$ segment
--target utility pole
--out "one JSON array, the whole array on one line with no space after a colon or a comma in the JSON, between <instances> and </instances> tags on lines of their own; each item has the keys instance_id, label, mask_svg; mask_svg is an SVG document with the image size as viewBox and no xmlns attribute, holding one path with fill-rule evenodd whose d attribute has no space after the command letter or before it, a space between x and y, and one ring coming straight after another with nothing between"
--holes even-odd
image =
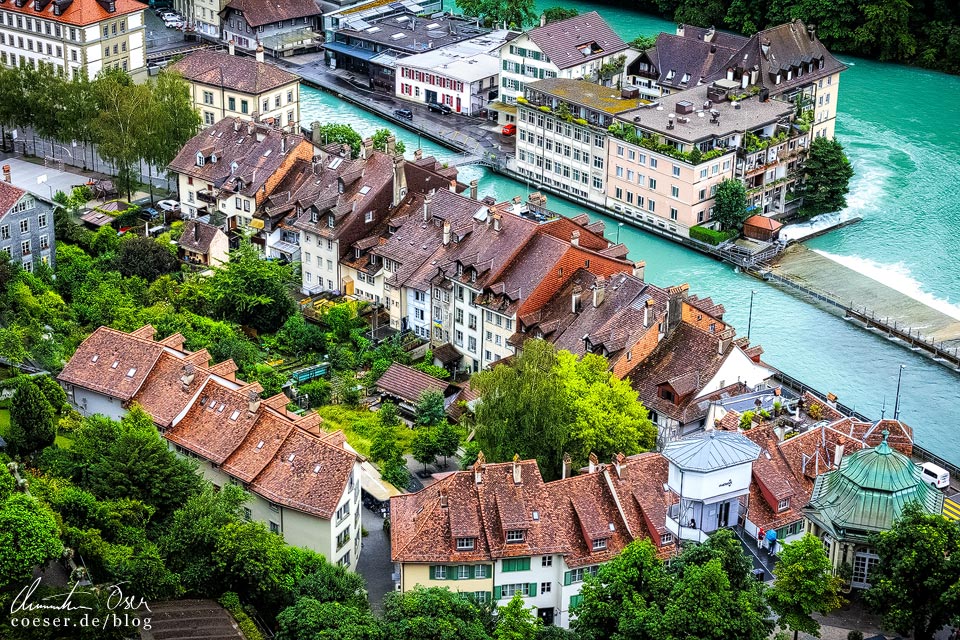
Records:
<instances>
[{"instance_id":1,"label":"utility pole","mask_svg":"<svg viewBox=\"0 0 960 640\"><path fill-rule=\"evenodd\" d=\"M751 290L750 304L749 308L748 323L747 339L749 342L751 332L752 324L752 313L754 296L756 295L756 290Z\"/></svg>"},{"instance_id":2,"label":"utility pole","mask_svg":"<svg viewBox=\"0 0 960 640\"><path fill-rule=\"evenodd\" d=\"M905 365L901 364L899 369L898 376L898 382L897 386L894 413L894 420L899 420L899 412L900 392L902 376L902 373L905 368Z\"/></svg>"}]
</instances>

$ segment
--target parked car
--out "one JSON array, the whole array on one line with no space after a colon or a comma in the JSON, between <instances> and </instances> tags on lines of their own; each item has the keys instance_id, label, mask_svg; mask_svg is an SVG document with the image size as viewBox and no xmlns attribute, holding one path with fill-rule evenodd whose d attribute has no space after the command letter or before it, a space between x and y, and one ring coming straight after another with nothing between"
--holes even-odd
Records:
<instances>
[{"instance_id":1,"label":"parked car","mask_svg":"<svg viewBox=\"0 0 960 640\"><path fill-rule=\"evenodd\" d=\"M156 209L152 207L142 207L140 210L140 217L145 220L151 220L155 219L160 216L160 212Z\"/></svg>"},{"instance_id":2,"label":"parked car","mask_svg":"<svg viewBox=\"0 0 960 640\"><path fill-rule=\"evenodd\" d=\"M505 136L512 136L516 134L516 125L513 123L509 123L502 126L501 134Z\"/></svg>"},{"instance_id":3,"label":"parked car","mask_svg":"<svg viewBox=\"0 0 960 640\"><path fill-rule=\"evenodd\" d=\"M185 23L182 21L165 21L164 23L167 28L172 28L176 29L181 30L185 27Z\"/></svg>"},{"instance_id":4,"label":"parked car","mask_svg":"<svg viewBox=\"0 0 960 640\"><path fill-rule=\"evenodd\" d=\"M934 487L942 489L950 487L950 475L946 470L930 462L926 462L921 465L923 480Z\"/></svg>"},{"instance_id":5,"label":"parked car","mask_svg":"<svg viewBox=\"0 0 960 640\"><path fill-rule=\"evenodd\" d=\"M411 110L407 109L395 109L393 113L396 117L409 120L413 120L413 114Z\"/></svg>"},{"instance_id":6,"label":"parked car","mask_svg":"<svg viewBox=\"0 0 960 640\"><path fill-rule=\"evenodd\" d=\"M428 107L431 112L437 112L443 114L447 114L451 113L452 109L448 106L444 104L435 101L431 101L427 103Z\"/></svg>"},{"instance_id":7,"label":"parked car","mask_svg":"<svg viewBox=\"0 0 960 640\"><path fill-rule=\"evenodd\" d=\"M170 212L175 212L180 210L180 204L177 200L168 199L166 200L162 200L157 203L160 210Z\"/></svg>"}]
</instances>

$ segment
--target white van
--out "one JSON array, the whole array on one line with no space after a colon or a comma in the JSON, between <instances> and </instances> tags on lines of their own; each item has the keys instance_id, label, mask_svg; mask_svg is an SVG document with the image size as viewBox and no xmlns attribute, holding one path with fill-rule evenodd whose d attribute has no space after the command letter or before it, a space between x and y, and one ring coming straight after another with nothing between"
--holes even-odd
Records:
<instances>
[{"instance_id":1,"label":"white van","mask_svg":"<svg viewBox=\"0 0 960 640\"><path fill-rule=\"evenodd\" d=\"M926 462L921 465L923 480L937 488L942 489L948 487L950 483L950 476L948 472L942 468L930 462Z\"/></svg>"}]
</instances>

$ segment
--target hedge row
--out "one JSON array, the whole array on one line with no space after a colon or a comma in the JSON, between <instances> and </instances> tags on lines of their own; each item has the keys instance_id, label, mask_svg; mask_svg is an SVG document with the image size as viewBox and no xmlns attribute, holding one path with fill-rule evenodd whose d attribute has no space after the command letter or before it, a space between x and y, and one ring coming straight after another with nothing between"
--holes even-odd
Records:
<instances>
[{"instance_id":1,"label":"hedge row","mask_svg":"<svg viewBox=\"0 0 960 640\"><path fill-rule=\"evenodd\" d=\"M736 230L718 231L700 226L695 226L690 228L689 232L689 236L693 239L715 246L738 235Z\"/></svg>"}]
</instances>

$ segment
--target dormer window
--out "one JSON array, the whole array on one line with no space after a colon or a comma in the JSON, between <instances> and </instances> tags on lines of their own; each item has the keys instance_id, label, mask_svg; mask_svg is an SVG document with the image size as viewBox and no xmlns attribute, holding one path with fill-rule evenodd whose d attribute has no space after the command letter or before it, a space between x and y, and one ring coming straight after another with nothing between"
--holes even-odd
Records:
<instances>
[{"instance_id":1,"label":"dormer window","mask_svg":"<svg viewBox=\"0 0 960 640\"><path fill-rule=\"evenodd\" d=\"M475 546L475 538L456 538L456 547L458 551L467 551L474 550Z\"/></svg>"},{"instance_id":2,"label":"dormer window","mask_svg":"<svg viewBox=\"0 0 960 640\"><path fill-rule=\"evenodd\" d=\"M602 539L596 539L592 541L592 549L595 551L605 550L607 547L607 539L606 538Z\"/></svg>"},{"instance_id":3,"label":"dormer window","mask_svg":"<svg viewBox=\"0 0 960 640\"><path fill-rule=\"evenodd\" d=\"M318 222L318 215L316 211L311 210L310 215L310 223L314 223Z\"/></svg>"},{"instance_id":4,"label":"dormer window","mask_svg":"<svg viewBox=\"0 0 960 640\"><path fill-rule=\"evenodd\" d=\"M477 273L476 269L472 269L470 273L470 278L471 282L475 282L477 277Z\"/></svg>"},{"instance_id":5,"label":"dormer window","mask_svg":"<svg viewBox=\"0 0 960 640\"><path fill-rule=\"evenodd\" d=\"M458 263L457 266L457 274L458 276L462 276L463 274L463 265L460 263Z\"/></svg>"},{"instance_id":6,"label":"dormer window","mask_svg":"<svg viewBox=\"0 0 960 640\"><path fill-rule=\"evenodd\" d=\"M361 250L358 246L356 249L355 247L355 258L358 259L361 257Z\"/></svg>"},{"instance_id":7,"label":"dormer window","mask_svg":"<svg viewBox=\"0 0 960 640\"><path fill-rule=\"evenodd\" d=\"M672 534L668 533L664 533L666 534L662 534L660 540L661 546L669 544L673 541Z\"/></svg>"},{"instance_id":8,"label":"dormer window","mask_svg":"<svg viewBox=\"0 0 960 640\"><path fill-rule=\"evenodd\" d=\"M199 151L196 155L196 166L202 166L205 164L205 160L203 155Z\"/></svg>"},{"instance_id":9,"label":"dormer window","mask_svg":"<svg viewBox=\"0 0 960 640\"><path fill-rule=\"evenodd\" d=\"M330 214L331 215L328 215L327 225L329 228L333 228L335 220L334 215Z\"/></svg>"},{"instance_id":10,"label":"dormer window","mask_svg":"<svg viewBox=\"0 0 960 640\"><path fill-rule=\"evenodd\" d=\"M660 396L661 398L670 402L674 402L675 398L674 394L672 390L666 387L660 387Z\"/></svg>"},{"instance_id":11,"label":"dormer window","mask_svg":"<svg viewBox=\"0 0 960 640\"><path fill-rule=\"evenodd\" d=\"M778 505L778 513L789 509L790 503L789 498L779 500Z\"/></svg>"},{"instance_id":12,"label":"dormer window","mask_svg":"<svg viewBox=\"0 0 960 640\"><path fill-rule=\"evenodd\" d=\"M523 530L510 530L506 532L506 543L517 543L525 541L525 535Z\"/></svg>"}]
</instances>

